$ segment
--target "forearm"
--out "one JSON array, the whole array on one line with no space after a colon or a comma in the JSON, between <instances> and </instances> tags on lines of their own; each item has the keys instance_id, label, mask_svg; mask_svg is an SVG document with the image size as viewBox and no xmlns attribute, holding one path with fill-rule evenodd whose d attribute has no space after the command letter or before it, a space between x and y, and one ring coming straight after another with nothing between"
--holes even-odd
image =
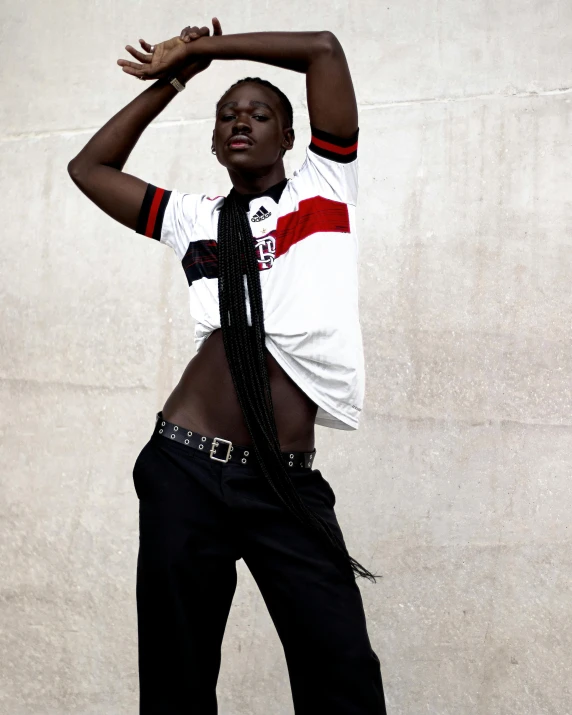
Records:
<instances>
[{"instance_id":1,"label":"forearm","mask_svg":"<svg viewBox=\"0 0 572 715\"><path fill-rule=\"evenodd\" d=\"M86 145L70 163L70 170L75 169L76 171L96 165L103 165L122 170L131 152L145 129L163 110L178 93L176 89L165 79L156 81L110 119L90 140ZM183 73L179 73L179 77L183 78Z\"/></svg>"},{"instance_id":2,"label":"forearm","mask_svg":"<svg viewBox=\"0 0 572 715\"><path fill-rule=\"evenodd\" d=\"M196 59L197 55L213 60L246 60L259 62L303 73L307 72L313 60L325 51L329 52L336 48L337 40L331 32L262 32L203 37L196 41L189 43L187 50L190 61Z\"/></svg>"}]
</instances>

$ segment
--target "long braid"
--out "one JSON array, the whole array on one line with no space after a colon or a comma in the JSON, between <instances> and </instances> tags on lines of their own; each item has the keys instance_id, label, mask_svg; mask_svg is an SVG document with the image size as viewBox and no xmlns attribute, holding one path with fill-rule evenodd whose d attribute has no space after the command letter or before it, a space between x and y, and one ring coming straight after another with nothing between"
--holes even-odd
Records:
<instances>
[{"instance_id":1,"label":"long braid","mask_svg":"<svg viewBox=\"0 0 572 715\"><path fill-rule=\"evenodd\" d=\"M232 378L248 430L252 438L255 453L264 475L282 502L298 520L310 528L331 546L335 555L358 576L366 577L375 583L376 576L350 556L344 543L323 518L306 506L291 480L282 457L275 420L266 361L263 304L259 270L252 233L246 212L237 197L237 193L233 188L226 198L220 213L218 231L219 298L223 342ZM244 279L246 273L252 328L248 324Z\"/></svg>"}]
</instances>

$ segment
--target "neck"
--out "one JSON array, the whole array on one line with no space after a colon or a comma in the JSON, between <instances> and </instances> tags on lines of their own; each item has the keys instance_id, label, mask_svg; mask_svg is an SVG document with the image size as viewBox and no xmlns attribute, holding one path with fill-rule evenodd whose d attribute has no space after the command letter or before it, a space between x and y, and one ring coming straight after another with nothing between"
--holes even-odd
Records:
<instances>
[{"instance_id":1,"label":"neck","mask_svg":"<svg viewBox=\"0 0 572 715\"><path fill-rule=\"evenodd\" d=\"M251 194L257 194L265 191L270 187L285 179L285 172L283 162L281 161L271 168L269 172L263 175L245 172L239 172L235 170L229 169L229 175L234 188L239 193L244 195Z\"/></svg>"}]
</instances>

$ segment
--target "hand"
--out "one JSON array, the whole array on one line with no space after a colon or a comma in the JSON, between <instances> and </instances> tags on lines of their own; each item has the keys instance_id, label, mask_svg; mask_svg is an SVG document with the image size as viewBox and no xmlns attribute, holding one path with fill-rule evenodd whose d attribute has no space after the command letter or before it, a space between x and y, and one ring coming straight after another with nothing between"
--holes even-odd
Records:
<instances>
[{"instance_id":1,"label":"hand","mask_svg":"<svg viewBox=\"0 0 572 715\"><path fill-rule=\"evenodd\" d=\"M184 67L184 73L187 79L208 68L212 60L202 59L189 63L189 57L188 44L203 36L210 36L209 28L186 27L179 36L153 46L141 38L139 42L147 55L135 49L130 45L126 46L127 51L138 60L141 64L121 59L117 61L125 73L130 74L141 79L158 79L169 76L179 69ZM217 18L213 18L213 35L222 35L221 25Z\"/></svg>"},{"instance_id":2,"label":"hand","mask_svg":"<svg viewBox=\"0 0 572 715\"><path fill-rule=\"evenodd\" d=\"M200 29L196 26L191 27L187 25L181 32L180 37L184 42L188 43L193 41L204 35L209 36L210 32L206 27ZM208 68L213 60L209 59L204 59L202 60L198 60L192 64L193 69L196 68L196 70L192 72L192 76ZM221 24L217 17L212 18L213 30L213 36L219 36L223 34ZM205 29L207 33L203 33Z\"/></svg>"}]
</instances>

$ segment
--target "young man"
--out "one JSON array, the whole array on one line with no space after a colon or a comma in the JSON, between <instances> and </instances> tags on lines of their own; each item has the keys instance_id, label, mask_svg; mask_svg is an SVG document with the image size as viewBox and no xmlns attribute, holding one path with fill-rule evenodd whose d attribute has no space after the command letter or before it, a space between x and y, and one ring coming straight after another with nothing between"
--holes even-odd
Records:
<instances>
[{"instance_id":1,"label":"young man","mask_svg":"<svg viewBox=\"0 0 572 715\"><path fill-rule=\"evenodd\" d=\"M339 429L357 429L364 390L363 357L358 311L356 205L358 116L353 87L344 52L330 32L277 32L224 35L217 19L213 18L214 36L208 28L186 27L178 38L153 46L141 40L145 54L127 46L137 62L118 60L126 74L157 81L107 123L68 166L77 186L106 213L130 228L170 246L182 262L189 284L197 351L157 418L154 432L137 459L133 475L140 506L140 543L137 574L140 710L143 715L216 714L216 690L223 635L236 584L236 560L243 558L260 588L285 650L296 715L381 715L386 712L379 661L369 641L361 597L352 572L374 579L371 573L348 555L334 509L335 493L313 464L315 423ZM305 73L312 138L303 167L287 180L282 157L294 144L291 104L279 89L259 78L247 78L233 85L218 102L211 150L227 169L233 188L226 198L162 189L123 172L124 164L144 129L196 74L206 69L213 59L247 59Z\"/></svg>"}]
</instances>

